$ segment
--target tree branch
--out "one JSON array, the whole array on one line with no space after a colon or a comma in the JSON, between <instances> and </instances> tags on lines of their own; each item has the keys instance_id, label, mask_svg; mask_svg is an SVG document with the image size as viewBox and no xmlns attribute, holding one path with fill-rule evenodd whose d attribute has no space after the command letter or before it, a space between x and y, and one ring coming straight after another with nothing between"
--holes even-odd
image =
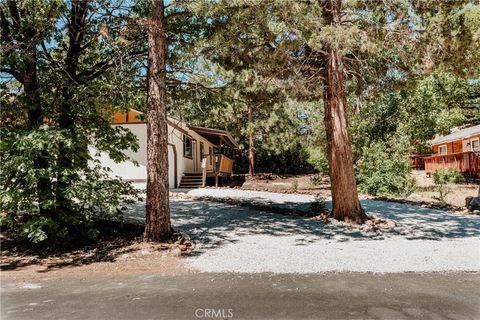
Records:
<instances>
[{"instance_id":1,"label":"tree branch","mask_svg":"<svg viewBox=\"0 0 480 320\"><path fill-rule=\"evenodd\" d=\"M16 70L12 68L2 68L4 67L0 68L0 72L4 73L8 73L14 77L18 82L23 83L23 78L21 74Z\"/></svg>"},{"instance_id":2,"label":"tree branch","mask_svg":"<svg viewBox=\"0 0 480 320\"><path fill-rule=\"evenodd\" d=\"M187 11L179 11L177 12L173 12L165 16L165 20L168 21L176 17L183 16L191 16L192 14L191 12Z\"/></svg>"}]
</instances>

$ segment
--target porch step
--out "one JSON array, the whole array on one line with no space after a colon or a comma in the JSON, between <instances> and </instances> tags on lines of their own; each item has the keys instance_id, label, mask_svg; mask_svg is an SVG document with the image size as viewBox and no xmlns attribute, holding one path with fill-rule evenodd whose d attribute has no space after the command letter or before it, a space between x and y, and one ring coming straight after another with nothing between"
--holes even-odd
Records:
<instances>
[{"instance_id":1,"label":"porch step","mask_svg":"<svg viewBox=\"0 0 480 320\"><path fill-rule=\"evenodd\" d=\"M200 173L185 173L181 180L179 187L180 188L198 188L202 186L202 174Z\"/></svg>"}]
</instances>

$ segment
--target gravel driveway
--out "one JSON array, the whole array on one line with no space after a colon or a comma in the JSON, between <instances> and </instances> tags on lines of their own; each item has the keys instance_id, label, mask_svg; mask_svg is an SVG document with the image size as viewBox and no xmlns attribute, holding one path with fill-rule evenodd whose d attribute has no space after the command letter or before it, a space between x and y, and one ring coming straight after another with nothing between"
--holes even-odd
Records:
<instances>
[{"instance_id":1,"label":"gravel driveway","mask_svg":"<svg viewBox=\"0 0 480 320\"><path fill-rule=\"evenodd\" d=\"M171 199L173 225L189 234L198 244L194 255L186 258L188 264L199 271L212 272L262 272L285 273L309 273L335 271L385 272L480 271L480 216L467 216L405 204L368 200L361 201L368 214L397 221L395 230L370 232L345 227L342 223L324 223L306 218L259 211L246 207L213 202L179 199ZM307 195L286 195L274 193L224 189L199 189L188 192L190 196L226 197L266 203L273 205L304 208L314 197ZM128 216L144 219L144 203L129 208Z\"/></svg>"}]
</instances>

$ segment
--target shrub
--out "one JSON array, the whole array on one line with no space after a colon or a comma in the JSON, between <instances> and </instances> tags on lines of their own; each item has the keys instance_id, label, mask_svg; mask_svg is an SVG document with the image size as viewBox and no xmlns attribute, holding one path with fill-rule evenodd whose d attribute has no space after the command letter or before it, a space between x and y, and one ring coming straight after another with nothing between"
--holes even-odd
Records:
<instances>
[{"instance_id":1,"label":"shrub","mask_svg":"<svg viewBox=\"0 0 480 320\"><path fill-rule=\"evenodd\" d=\"M441 168L434 171L432 175L436 190L439 192L439 199L441 202L445 202L445 198L451 191L447 184L454 183L460 183L464 181L464 178L461 172L450 168Z\"/></svg>"},{"instance_id":2,"label":"shrub","mask_svg":"<svg viewBox=\"0 0 480 320\"><path fill-rule=\"evenodd\" d=\"M319 195L317 195L311 205L311 213L314 215L318 215L323 213L323 214L327 213L328 215L329 211L326 203L326 199L323 196Z\"/></svg>"},{"instance_id":3,"label":"shrub","mask_svg":"<svg viewBox=\"0 0 480 320\"><path fill-rule=\"evenodd\" d=\"M310 180L311 184L315 186L317 186L321 185L322 181L322 179L321 175L315 175L310 178Z\"/></svg>"},{"instance_id":4,"label":"shrub","mask_svg":"<svg viewBox=\"0 0 480 320\"><path fill-rule=\"evenodd\" d=\"M323 150L319 148L309 148L307 149L308 153L308 162L314 167L317 172L327 175L329 174L329 168L327 156Z\"/></svg>"},{"instance_id":5,"label":"shrub","mask_svg":"<svg viewBox=\"0 0 480 320\"><path fill-rule=\"evenodd\" d=\"M74 139L64 131L46 125L33 130L12 130L8 128L1 128L2 143L0 145L0 155L2 159L2 167L0 171L0 211L7 214L0 220L1 224L33 243L48 242L53 244L82 243L95 239L98 235L98 231L95 227L94 220L101 215L114 216L123 208L124 204L133 201L138 195L135 189L127 182L111 178L107 168L103 168L98 160L90 155L87 148L77 144L81 137ZM60 144L71 145L69 156L75 160L72 167L63 167L59 164ZM122 133L108 127L105 132L110 135L112 140L119 140L125 137ZM41 155L48 165L44 168L35 167L35 161ZM123 160L125 156L118 150L111 150L110 157ZM38 187L42 178L48 181L48 186ZM67 179L68 187L60 189L59 185ZM114 148L115 144L111 142L102 149ZM86 159L86 163L76 159Z\"/></svg>"},{"instance_id":6,"label":"shrub","mask_svg":"<svg viewBox=\"0 0 480 320\"><path fill-rule=\"evenodd\" d=\"M300 144L296 144L285 150L278 151L265 149L260 143L256 145L255 156L255 169L256 173L292 174L296 175L298 174L315 173L315 168L308 160L308 151ZM243 156L236 159L234 170L236 172L248 172L248 156Z\"/></svg>"},{"instance_id":7,"label":"shrub","mask_svg":"<svg viewBox=\"0 0 480 320\"><path fill-rule=\"evenodd\" d=\"M295 179L292 183L291 185L292 189L292 190L296 192L298 190L299 184L298 180Z\"/></svg>"},{"instance_id":8,"label":"shrub","mask_svg":"<svg viewBox=\"0 0 480 320\"><path fill-rule=\"evenodd\" d=\"M381 141L374 142L363 148L361 157L357 167L357 179L359 190L362 192L373 195L398 195L405 196L413 192L416 183L411 175L411 170L408 155L408 141L405 137L401 137L396 136L388 143Z\"/></svg>"}]
</instances>

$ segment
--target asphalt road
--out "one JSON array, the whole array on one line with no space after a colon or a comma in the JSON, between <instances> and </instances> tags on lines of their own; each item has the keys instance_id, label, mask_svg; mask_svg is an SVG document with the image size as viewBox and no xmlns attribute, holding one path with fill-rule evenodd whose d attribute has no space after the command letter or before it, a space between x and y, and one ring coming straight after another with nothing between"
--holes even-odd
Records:
<instances>
[{"instance_id":1,"label":"asphalt road","mask_svg":"<svg viewBox=\"0 0 480 320\"><path fill-rule=\"evenodd\" d=\"M15 282L2 278L1 320L14 319L162 319L480 319L480 273L374 274L350 273L302 275L282 274L234 274L189 273L178 275L164 275L87 278L72 276L33 282Z\"/></svg>"}]
</instances>

